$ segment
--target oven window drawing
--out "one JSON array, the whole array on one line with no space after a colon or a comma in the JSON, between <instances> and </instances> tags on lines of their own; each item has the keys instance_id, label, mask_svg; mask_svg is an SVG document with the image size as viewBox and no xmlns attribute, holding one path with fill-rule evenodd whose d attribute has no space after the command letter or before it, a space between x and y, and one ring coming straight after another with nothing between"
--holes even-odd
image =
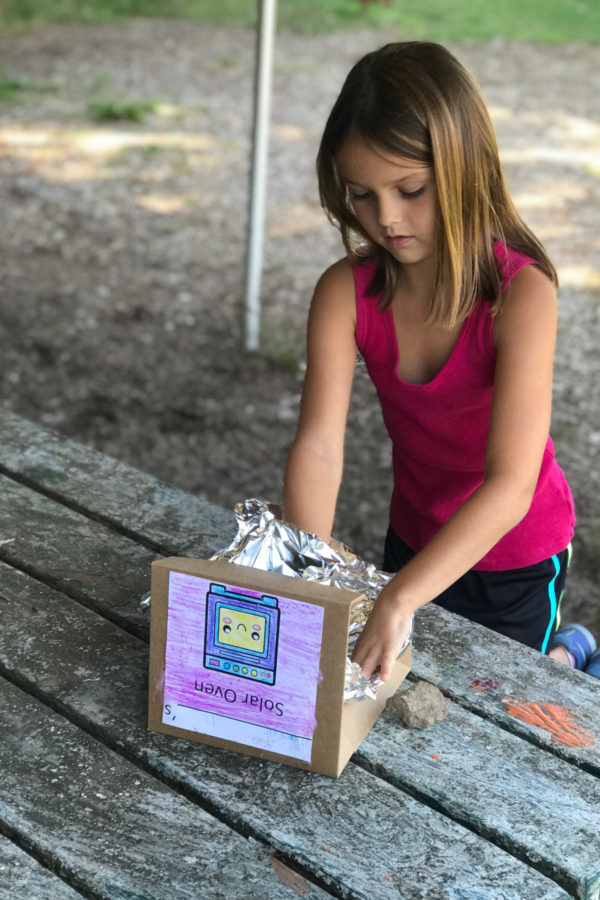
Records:
<instances>
[{"instance_id":1,"label":"oven window drawing","mask_svg":"<svg viewBox=\"0 0 600 900\"><path fill-rule=\"evenodd\" d=\"M279 611L277 598L269 595L253 596L234 591L221 584L211 583L206 599L205 655L204 664L206 668L249 680L271 685L276 684L276 671L279 631Z\"/></svg>"}]
</instances>

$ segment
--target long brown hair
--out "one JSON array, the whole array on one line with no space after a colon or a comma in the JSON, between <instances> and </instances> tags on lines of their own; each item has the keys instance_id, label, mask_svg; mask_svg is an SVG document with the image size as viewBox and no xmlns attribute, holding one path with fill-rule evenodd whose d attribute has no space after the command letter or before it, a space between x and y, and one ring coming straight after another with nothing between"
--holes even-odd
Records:
<instances>
[{"instance_id":1,"label":"long brown hair","mask_svg":"<svg viewBox=\"0 0 600 900\"><path fill-rule=\"evenodd\" d=\"M508 193L499 158L497 143L489 113L479 88L459 61L441 45L427 42L392 43L366 55L351 70L328 118L316 161L321 202L332 222L340 229L348 255L353 262L375 261L375 273L367 293L381 297L381 308L389 306L397 286L401 265L383 248L373 244L361 228L336 165L336 156L346 140L356 134L383 151L432 166L437 190L438 239L435 287L427 321L449 326L464 320L480 298L490 303L493 314L499 310L502 299L502 271L493 249L497 240L532 258L554 283L558 283L556 272L540 242L520 218ZM357 253L357 237L362 244Z\"/></svg>"}]
</instances>

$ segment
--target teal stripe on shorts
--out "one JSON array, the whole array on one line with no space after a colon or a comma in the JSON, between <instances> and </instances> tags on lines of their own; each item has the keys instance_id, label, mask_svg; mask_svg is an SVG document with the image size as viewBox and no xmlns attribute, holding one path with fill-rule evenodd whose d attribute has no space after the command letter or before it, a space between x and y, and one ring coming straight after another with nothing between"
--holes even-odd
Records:
<instances>
[{"instance_id":1,"label":"teal stripe on shorts","mask_svg":"<svg viewBox=\"0 0 600 900\"><path fill-rule=\"evenodd\" d=\"M541 649L541 653L546 654L548 643L557 614L558 604L556 594L555 585L556 579L560 572L560 563L558 557L555 555L551 558L555 568L555 574L548 586L548 593L550 605L550 619L543 643Z\"/></svg>"}]
</instances>

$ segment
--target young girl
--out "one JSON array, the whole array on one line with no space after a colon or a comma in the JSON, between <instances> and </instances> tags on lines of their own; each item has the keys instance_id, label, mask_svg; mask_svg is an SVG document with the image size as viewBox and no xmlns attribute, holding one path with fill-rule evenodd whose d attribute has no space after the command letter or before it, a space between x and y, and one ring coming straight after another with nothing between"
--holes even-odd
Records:
<instances>
[{"instance_id":1,"label":"young girl","mask_svg":"<svg viewBox=\"0 0 600 900\"><path fill-rule=\"evenodd\" d=\"M284 484L284 518L302 528L330 540L342 471L344 435L358 347L376 387L393 448L394 483L383 568L397 573L380 594L352 656L368 677L377 667L386 681L417 609L431 601L547 653L552 645L574 523L573 499L549 439L553 355L557 325L556 272L539 242L519 217L507 192L491 122L481 93L462 65L443 47L430 43L392 43L364 57L352 68L326 124L317 162L321 201L331 220L340 228L347 255L324 273L317 286L309 315L307 370L297 435L289 457Z\"/></svg>"}]
</instances>

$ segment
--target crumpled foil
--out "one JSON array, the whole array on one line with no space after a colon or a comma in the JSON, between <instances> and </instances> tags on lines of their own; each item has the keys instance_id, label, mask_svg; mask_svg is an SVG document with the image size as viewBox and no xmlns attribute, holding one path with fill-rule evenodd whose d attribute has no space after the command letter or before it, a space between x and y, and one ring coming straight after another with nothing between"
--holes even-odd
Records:
<instances>
[{"instance_id":1,"label":"crumpled foil","mask_svg":"<svg viewBox=\"0 0 600 900\"><path fill-rule=\"evenodd\" d=\"M340 588L351 590L359 595L351 607L348 647L350 655L379 593L392 577L361 560L346 547L338 551L313 534L305 532L280 520L278 508L258 499L249 499L235 505L235 515L238 525L238 533L229 547L213 555L212 560L222 560ZM367 680L361 673L360 666L348 657L346 661L346 672L344 700L375 698L377 689L382 683L378 674L373 674ZM405 649L412 637L412 625L411 632L400 652Z\"/></svg>"}]
</instances>

